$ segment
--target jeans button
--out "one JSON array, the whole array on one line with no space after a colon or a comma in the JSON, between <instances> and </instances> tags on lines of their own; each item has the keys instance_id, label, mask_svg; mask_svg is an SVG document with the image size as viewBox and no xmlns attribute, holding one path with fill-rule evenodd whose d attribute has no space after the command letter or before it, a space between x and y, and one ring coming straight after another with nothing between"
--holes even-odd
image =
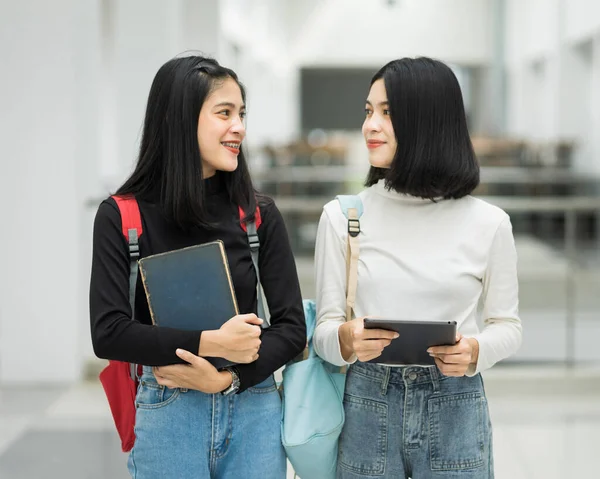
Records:
<instances>
[{"instance_id":1,"label":"jeans button","mask_svg":"<svg viewBox=\"0 0 600 479\"><path fill-rule=\"evenodd\" d=\"M414 372L410 372L408 376L410 380L415 381L413 380L417 379L417 374Z\"/></svg>"}]
</instances>

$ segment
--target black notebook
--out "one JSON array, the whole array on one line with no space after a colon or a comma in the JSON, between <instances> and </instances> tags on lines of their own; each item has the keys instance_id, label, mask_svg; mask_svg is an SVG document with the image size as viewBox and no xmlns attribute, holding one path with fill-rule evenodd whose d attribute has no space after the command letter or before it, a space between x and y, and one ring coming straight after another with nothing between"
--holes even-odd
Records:
<instances>
[{"instance_id":1,"label":"black notebook","mask_svg":"<svg viewBox=\"0 0 600 479\"><path fill-rule=\"evenodd\" d=\"M146 257L138 262L153 324L159 326L187 330L216 330L232 317L238 314L238 309L224 246L220 240L208 243ZM222 358L205 358L218 368L223 367L232 363ZM198 351L190 351L196 355Z\"/></svg>"}]
</instances>

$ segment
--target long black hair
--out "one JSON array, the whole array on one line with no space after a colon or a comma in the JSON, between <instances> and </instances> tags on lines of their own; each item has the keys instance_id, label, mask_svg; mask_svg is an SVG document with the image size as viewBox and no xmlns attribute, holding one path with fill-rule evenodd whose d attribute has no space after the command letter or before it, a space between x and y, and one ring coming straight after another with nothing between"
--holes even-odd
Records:
<instances>
[{"instance_id":1,"label":"long black hair","mask_svg":"<svg viewBox=\"0 0 600 479\"><path fill-rule=\"evenodd\" d=\"M206 215L202 165L197 131L200 110L210 93L227 78L231 78L239 85L244 103L246 97L244 88L234 71L220 65L216 60L199 56L185 56L170 60L159 69L150 88L137 163L132 174L117 191L117 195L133 195L139 199L157 203L163 210L167 218L182 229L198 226L212 227ZM232 202L243 209L247 216L245 220L253 219L256 206L255 194L244 153L240 150L237 169L232 172L216 172L223 177L226 189Z\"/></svg>"},{"instance_id":2,"label":"long black hair","mask_svg":"<svg viewBox=\"0 0 600 479\"><path fill-rule=\"evenodd\" d=\"M406 58L392 61L382 67L372 78L370 85L383 78L390 108L390 116L397 143L397 148L390 169L371 167L364 186L371 186L383 178L388 189L424 198L460 198L469 194L479 185L480 169L473 149L468 130L465 111L460 86L452 70L442 62L424 57L414 59Z\"/></svg>"}]
</instances>

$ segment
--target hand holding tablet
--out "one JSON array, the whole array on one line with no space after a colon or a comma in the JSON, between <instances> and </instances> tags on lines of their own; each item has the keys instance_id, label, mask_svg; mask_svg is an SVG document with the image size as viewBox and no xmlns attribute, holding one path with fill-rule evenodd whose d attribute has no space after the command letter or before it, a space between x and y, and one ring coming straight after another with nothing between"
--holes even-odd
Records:
<instances>
[{"instance_id":1,"label":"hand holding tablet","mask_svg":"<svg viewBox=\"0 0 600 479\"><path fill-rule=\"evenodd\" d=\"M364 318L364 324L365 332L372 330L382 330L399 333L398 338L391 340L390 344L384 348L382 354L365 362L395 365L424 365L429 366L435 364L435 358L429 354L428 349L434 346L452 346L456 344L457 338L457 321L413 321L373 318Z\"/></svg>"}]
</instances>

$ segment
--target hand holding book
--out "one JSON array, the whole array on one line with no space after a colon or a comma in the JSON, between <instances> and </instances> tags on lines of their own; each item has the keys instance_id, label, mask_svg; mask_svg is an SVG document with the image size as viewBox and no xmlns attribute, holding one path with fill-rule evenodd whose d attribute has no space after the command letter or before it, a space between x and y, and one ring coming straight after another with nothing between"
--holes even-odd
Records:
<instances>
[{"instance_id":1,"label":"hand holding book","mask_svg":"<svg viewBox=\"0 0 600 479\"><path fill-rule=\"evenodd\" d=\"M223 324L219 329L215 330L204 331L201 336L198 355L200 356L225 358L233 363L250 363L254 361L258 358L258 353L261 343L260 337L261 331L260 325L264 322L254 314L244 314L235 316Z\"/></svg>"},{"instance_id":2,"label":"hand holding book","mask_svg":"<svg viewBox=\"0 0 600 479\"><path fill-rule=\"evenodd\" d=\"M225 250L221 240L145 257L138 262L153 323L157 326L185 330L198 330L202 332L198 351L191 351L203 357L218 369L237 363L248 363L257 359L260 345L260 325L264 321L253 314L239 314L238 308Z\"/></svg>"},{"instance_id":3,"label":"hand holding book","mask_svg":"<svg viewBox=\"0 0 600 479\"><path fill-rule=\"evenodd\" d=\"M184 388L196 390L209 394L215 394L220 392L227 388L231 384L232 378L231 374L226 371L219 371L208 361L202 358L182 349L176 349L177 356L184 360L188 364L179 364L152 368L158 384L171 388Z\"/></svg>"}]
</instances>

